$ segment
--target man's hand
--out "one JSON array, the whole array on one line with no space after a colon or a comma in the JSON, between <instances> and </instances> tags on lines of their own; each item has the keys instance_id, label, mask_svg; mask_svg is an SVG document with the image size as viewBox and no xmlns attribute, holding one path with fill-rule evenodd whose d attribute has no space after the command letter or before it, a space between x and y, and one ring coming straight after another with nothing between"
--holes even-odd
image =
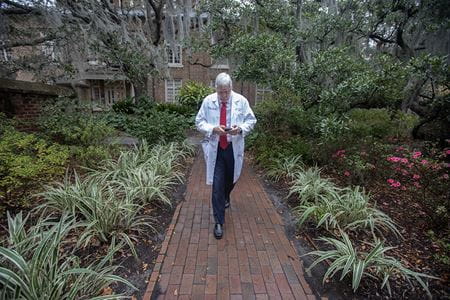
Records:
<instances>
[{"instance_id":1,"label":"man's hand","mask_svg":"<svg viewBox=\"0 0 450 300\"><path fill-rule=\"evenodd\" d=\"M227 132L228 134L232 135L236 135L241 134L242 130L241 128L236 125L234 125L230 128L232 128L231 130Z\"/></svg>"},{"instance_id":2,"label":"man's hand","mask_svg":"<svg viewBox=\"0 0 450 300\"><path fill-rule=\"evenodd\" d=\"M213 129L213 133L214 133L220 136L225 135L231 131L226 132L224 129L227 127L223 125L219 125L221 126L218 126L214 128Z\"/></svg>"}]
</instances>

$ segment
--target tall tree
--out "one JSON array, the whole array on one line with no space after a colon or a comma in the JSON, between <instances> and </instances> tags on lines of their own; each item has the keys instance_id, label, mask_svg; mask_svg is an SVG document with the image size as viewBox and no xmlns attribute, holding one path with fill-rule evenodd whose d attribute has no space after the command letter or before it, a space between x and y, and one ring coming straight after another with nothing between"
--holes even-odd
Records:
<instances>
[{"instance_id":1,"label":"tall tree","mask_svg":"<svg viewBox=\"0 0 450 300\"><path fill-rule=\"evenodd\" d=\"M64 0L51 1L45 0L1 0L0 5L0 28L4 29L0 37L0 50L7 54L12 50L17 53L28 53L28 55L18 55L2 67L2 77L21 69L33 69L38 74L52 66L54 78L71 72L74 80L84 73L92 69L108 70L113 66L134 85L137 95L147 93L146 84L149 76L166 76L166 45L179 42L189 35L189 26L190 18L181 16L191 16L193 12L191 1L170 0L115 1L103 0L82 0L78 1ZM48 55L52 62L45 61L42 55L50 47L55 49L56 54ZM41 77L48 81L49 77L48 72ZM41 64L30 64L30 61L39 61ZM23 47L36 48L31 50Z\"/></svg>"}]
</instances>

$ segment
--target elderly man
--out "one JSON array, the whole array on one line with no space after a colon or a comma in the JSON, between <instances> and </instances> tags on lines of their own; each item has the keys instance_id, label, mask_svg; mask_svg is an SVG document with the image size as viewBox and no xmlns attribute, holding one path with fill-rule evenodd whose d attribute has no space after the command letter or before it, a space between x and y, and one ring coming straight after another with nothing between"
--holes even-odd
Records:
<instances>
[{"instance_id":1,"label":"elderly man","mask_svg":"<svg viewBox=\"0 0 450 300\"><path fill-rule=\"evenodd\" d=\"M256 123L256 119L252 110L246 98L239 94L232 91L232 81L229 75L225 73L220 73L216 78L215 85L216 93L209 95L204 99L200 109L196 117L196 125L198 130L206 135L202 143L206 164L206 183L212 186L212 204L215 221L214 232L214 236L218 239L222 238L223 234L223 227L225 216L225 208L230 207L230 194L234 186L240 175L243 163L244 149L244 137L250 133Z\"/></svg>"}]
</instances>

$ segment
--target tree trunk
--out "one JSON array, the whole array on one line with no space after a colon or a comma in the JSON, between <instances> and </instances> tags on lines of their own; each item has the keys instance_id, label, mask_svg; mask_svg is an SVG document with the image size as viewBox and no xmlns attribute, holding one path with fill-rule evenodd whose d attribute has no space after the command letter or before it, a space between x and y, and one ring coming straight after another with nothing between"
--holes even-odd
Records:
<instances>
[{"instance_id":1,"label":"tree trunk","mask_svg":"<svg viewBox=\"0 0 450 300\"><path fill-rule=\"evenodd\" d=\"M148 98L148 91L147 86L145 83L139 82L133 82L135 97L137 100L144 97Z\"/></svg>"},{"instance_id":2,"label":"tree trunk","mask_svg":"<svg viewBox=\"0 0 450 300\"><path fill-rule=\"evenodd\" d=\"M401 105L401 109L404 113L405 112L410 108L412 107L414 103L418 101L420 92L425 82L425 79L421 78L411 78L408 82L405 88L405 97Z\"/></svg>"}]
</instances>

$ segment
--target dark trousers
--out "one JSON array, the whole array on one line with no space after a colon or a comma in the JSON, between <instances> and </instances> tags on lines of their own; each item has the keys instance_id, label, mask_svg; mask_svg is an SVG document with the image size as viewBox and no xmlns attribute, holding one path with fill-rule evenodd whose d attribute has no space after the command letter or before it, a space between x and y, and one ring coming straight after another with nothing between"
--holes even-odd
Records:
<instances>
[{"instance_id":1,"label":"dark trousers","mask_svg":"<svg viewBox=\"0 0 450 300\"><path fill-rule=\"evenodd\" d=\"M219 145L218 148L217 155L214 173L212 191L212 201L213 211L215 222L220 224L224 224L225 218L225 202L230 200L230 194L234 186L233 180L234 174L234 160L232 144L230 142L226 149L222 149Z\"/></svg>"}]
</instances>

